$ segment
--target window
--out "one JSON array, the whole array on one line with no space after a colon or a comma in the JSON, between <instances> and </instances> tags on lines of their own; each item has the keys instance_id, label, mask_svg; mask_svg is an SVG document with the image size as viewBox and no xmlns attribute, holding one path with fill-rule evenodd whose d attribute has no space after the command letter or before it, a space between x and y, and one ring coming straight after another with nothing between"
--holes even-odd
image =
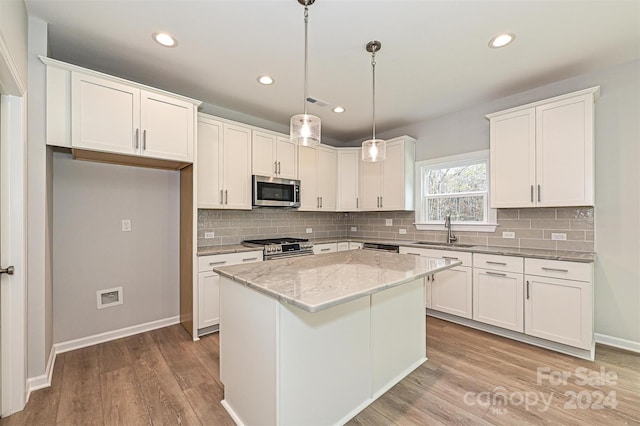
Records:
<instances>
[{"instance_id":1,"label":"window","mask_svg":"<svg viewBox=\"0 0 640 426\"><path fill-rule=\"evenodd\" d=\"M425 230L442 229L446 215L450 214L453 228L460 230L482 230L491 231L495 230L495 210L489 208L489 172L488 151L480 151L460 155L424 161L416 163L417 190L416 211L416 225L418 229Z\"/></svg>"}]
</instances>

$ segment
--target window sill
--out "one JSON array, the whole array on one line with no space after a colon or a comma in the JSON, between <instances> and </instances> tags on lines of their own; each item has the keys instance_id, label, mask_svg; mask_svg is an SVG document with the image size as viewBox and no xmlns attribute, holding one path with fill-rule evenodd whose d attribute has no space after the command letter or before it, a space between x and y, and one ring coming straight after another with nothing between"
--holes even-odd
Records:
<instances>
[{"instance_id":1,"label":"window sill","mask_svg":"<svg viewBox=\"0 0 640 426\"><path fill-rule=\"evenodd\" d=\"M451 231L457 231L488 232L494 232L498 224L479 223L477 224L452 224ZM434 231L432 230L442 231L447 230L442 223L423 224L415 223L414 224L417 230L425 231Z\"/></svg>"}]
</instances>

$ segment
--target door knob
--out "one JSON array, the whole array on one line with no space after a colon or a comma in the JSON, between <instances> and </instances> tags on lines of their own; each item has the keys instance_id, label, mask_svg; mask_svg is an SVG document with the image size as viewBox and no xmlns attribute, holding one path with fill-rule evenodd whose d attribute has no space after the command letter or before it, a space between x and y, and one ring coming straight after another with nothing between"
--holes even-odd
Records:
<instances>
[{"instance_id":1,"label":"door knob","mask_svg":"<svg viewBox=\"0 0 640 426\"><path fill-rule=\"evenodd\" d=\"M5 273L9 275L13 275L14 273L14 266L7 266L9 267L0 269L0 274L1 274Z\"/></svg>"}]
</instances>

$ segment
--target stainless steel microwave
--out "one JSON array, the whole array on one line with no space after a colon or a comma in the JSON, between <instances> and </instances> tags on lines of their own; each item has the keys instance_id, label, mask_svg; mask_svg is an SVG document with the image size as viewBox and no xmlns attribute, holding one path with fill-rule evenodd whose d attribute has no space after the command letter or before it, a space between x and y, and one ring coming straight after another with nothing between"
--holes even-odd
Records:
<instances>
[{"instance_id":1,"label":"stainless steel microwave","mask_svg":"<svg viewBox=\"0 0 640 426\"><path fill-rule=\"evenodd\" d=\"M296 208L300 207L300 180L286 179L272 177L253 175L252 180L252 203L253 207L281 207Z\"/></svg>"}]
</instances>

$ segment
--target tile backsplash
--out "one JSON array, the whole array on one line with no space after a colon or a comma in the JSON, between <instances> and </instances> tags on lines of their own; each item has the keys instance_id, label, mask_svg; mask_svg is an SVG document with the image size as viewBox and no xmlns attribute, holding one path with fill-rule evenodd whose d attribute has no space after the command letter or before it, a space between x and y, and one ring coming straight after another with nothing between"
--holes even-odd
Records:
<instances>
[{"instance_id":1,"label":"tile backsplash","mask_svg":"<svg viewBox=\"0 0 640 426\"><path fill-rule=\"evenodd\" d=\"M198 210L198 247L240 243L243 239L285 236L315 239L330 237L359 237L375 239L392 239L400 241L446 241L446 231L419 231L414 227L415 216L413 212L359 212L345 213L323 212L300 212L292 210L268 209L259 209L250 211ZM498 226L495 232L469 232L455 231L459 242L482 245L567 250L571 251L594 252L594 209L590 207L498 209ZM567 237L566 241L551 240L551 233L564 233ZM515 232L515 239L501 238L504 231ZM215 238L204 239L205 232L215 232ZM386 219L392 219L392 226L386 226ZM313 233L306 233L306 228L311 228ZM407 234L400 234L400 229L405 229ZM351 231L354 226L357 230Z\"/></svg>"}]
</instances>

